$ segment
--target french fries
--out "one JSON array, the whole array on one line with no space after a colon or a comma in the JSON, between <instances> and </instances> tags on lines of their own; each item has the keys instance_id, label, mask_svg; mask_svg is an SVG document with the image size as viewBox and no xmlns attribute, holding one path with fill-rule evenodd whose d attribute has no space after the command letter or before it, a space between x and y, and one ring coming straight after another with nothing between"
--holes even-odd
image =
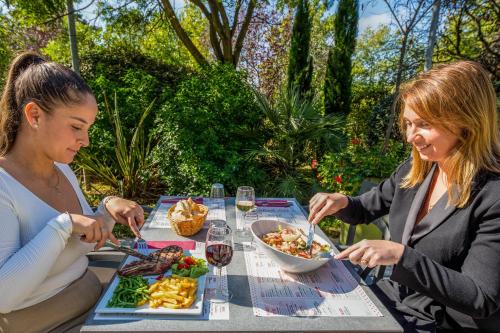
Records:
<instances>
[{"instance_id":1,"label":"french fries","mask_svg":"<svg viewBox=\"0 0 500 333\"><path fill-rule=\"evenodd\" d=\"M154 308L163 307L175 309L184 308L188 308L193 304L196 299L197 283L197 279L186 277L181 277L173 274L171 277L167 277L149 286L150 299L149 300L149 307Z\"/></svg>"}]
</instances>

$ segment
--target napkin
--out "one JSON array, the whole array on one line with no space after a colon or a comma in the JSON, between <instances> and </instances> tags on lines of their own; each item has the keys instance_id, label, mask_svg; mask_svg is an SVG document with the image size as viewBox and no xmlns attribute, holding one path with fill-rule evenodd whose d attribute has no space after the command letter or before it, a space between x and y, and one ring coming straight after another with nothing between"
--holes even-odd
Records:
<instances>
[{"instance_id":1,"label":"napkin","mask_svg":"<svg viewBox=\"0 0 500 333\"><path fill-rule=\"evenodd\" d=\"M161 200L161 203L169 203L174 204L181 200L187 199L189 197L178 197L176 198L169 198ZM198 197L196 198L192 198L193 201L198 204L203 204L203 199L202 197Z\"/></svg>"},{"instance_id":2,"label":"napkin","mask_svg":"<svg viewBox=\"0 0 500 333\"><path fill-rule=\"evenodd\" d=\"M183 250L195 250L196 246L196 242L194 241L149 241L145 242L147 243L149 249L160 249L167 246L174 245L180 246ZM133 246L136 248L137 246L138 245Z\"/></svg>"},{"instance_id":3,"label":"napkin","mask_svg":"<svg viewBox=\"0 0 500 333\"><path fill-rule=\"evenodd\" d=\"M256 206L269 207L287 207L291 206L291 203L289 201L280 199L258 199L260 200L256 200Z\"/></svg>"}]
</instances>

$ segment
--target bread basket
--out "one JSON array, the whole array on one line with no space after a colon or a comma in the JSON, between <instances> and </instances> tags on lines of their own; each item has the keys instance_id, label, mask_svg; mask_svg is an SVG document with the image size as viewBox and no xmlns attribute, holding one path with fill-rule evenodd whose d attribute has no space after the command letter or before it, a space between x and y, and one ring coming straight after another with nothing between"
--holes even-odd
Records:
<instances>
[{"instance_id":1,"label":"bread basket","mask_svg":"<svg viewBox=\"0 0 500 333\"><path fill-rule=\"evenodd\" d=\"M178 235L185 236L190 236L195 234L201 230L206 219L208 212L208 207L197 203L199 211L202 213L198 215L193 215L191 219L183 219L183 220L172 217L172 214L175 209L176 205L175 204L168 209L167 216L172 227Z\"/></svg>"}]
</instances>

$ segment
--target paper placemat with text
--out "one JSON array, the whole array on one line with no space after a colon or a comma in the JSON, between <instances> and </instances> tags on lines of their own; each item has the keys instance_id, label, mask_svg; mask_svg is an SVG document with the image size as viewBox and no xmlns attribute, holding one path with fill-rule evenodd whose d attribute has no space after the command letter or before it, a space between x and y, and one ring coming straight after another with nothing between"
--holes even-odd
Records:
<instances>
[{"instance_id":1,"label":"paper placemat with text","mask_svg":"<svg viewBox=\"0 0 500 333\"><path fill-rule=\"evenodd\" d=\"M313 316L346 317L351 316L378 317L383 315L340 260L331 260L316 271L302 274L294 274L281 271L278 265L257 249L252 249L250 242L244 242L245 258L247 269L254 315L266 317L273 316Z\"/></svg>"}]
</instances>

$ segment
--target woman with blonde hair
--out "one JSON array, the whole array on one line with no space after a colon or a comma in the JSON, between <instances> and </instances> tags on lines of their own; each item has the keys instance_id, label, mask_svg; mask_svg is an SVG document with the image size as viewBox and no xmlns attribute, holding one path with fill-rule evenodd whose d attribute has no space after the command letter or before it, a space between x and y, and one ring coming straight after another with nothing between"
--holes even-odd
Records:
<instances>
[{"instance_id":1,"label":"woman with blonde hair","mask_svg":"<svg viewBox=\"0 0 500 333\"><path fill-rule=\"evenodd\" d=\"M130 226L136 235L140 237L139 228L144 222L143 209L134 202L116 197L107 197L101 203L97 212L93 212L79 187L77 178L69 166L79 150L89 144L88 131L97 116L97 104L90 89L80 76L62 65L48 61L33 53L23 53L14 59L10 66L0 105L0 332L64 332L77 329L86 320L86 312L93 307L101 292L101 282L93 271L89 269L86 254L93 249L101 247L107 239L117 243L116 239L111 232L116 221Z\"/></svg>"},{"instance_id":2,"label":"woman with blonde hair","mask_svg":"<svg viewBox=\"0 0 500 333\"><path fill-rule=\"evenodd\" d=\"M422 73L403 87L399 95L401 133L406 134L406 141L412 145L412 156L398 167L391 177L363 195L352 198L339 193L318 193L310 201L310 221L317 224L325 215L333 215L350 224L368 223L388 213L391 240L364 240L351 246L335 257L349 260L353 263L373 267L377 265L394 265L390 280L381 280L375 288L407 332L439 332L443 331L464 332L498 332L500 325L500 214L500 135L498 127L495 92L487 72L479 64L469 61L461 61L452 64L435 66L432 70Z\"/></svg>"}]
</instances>

